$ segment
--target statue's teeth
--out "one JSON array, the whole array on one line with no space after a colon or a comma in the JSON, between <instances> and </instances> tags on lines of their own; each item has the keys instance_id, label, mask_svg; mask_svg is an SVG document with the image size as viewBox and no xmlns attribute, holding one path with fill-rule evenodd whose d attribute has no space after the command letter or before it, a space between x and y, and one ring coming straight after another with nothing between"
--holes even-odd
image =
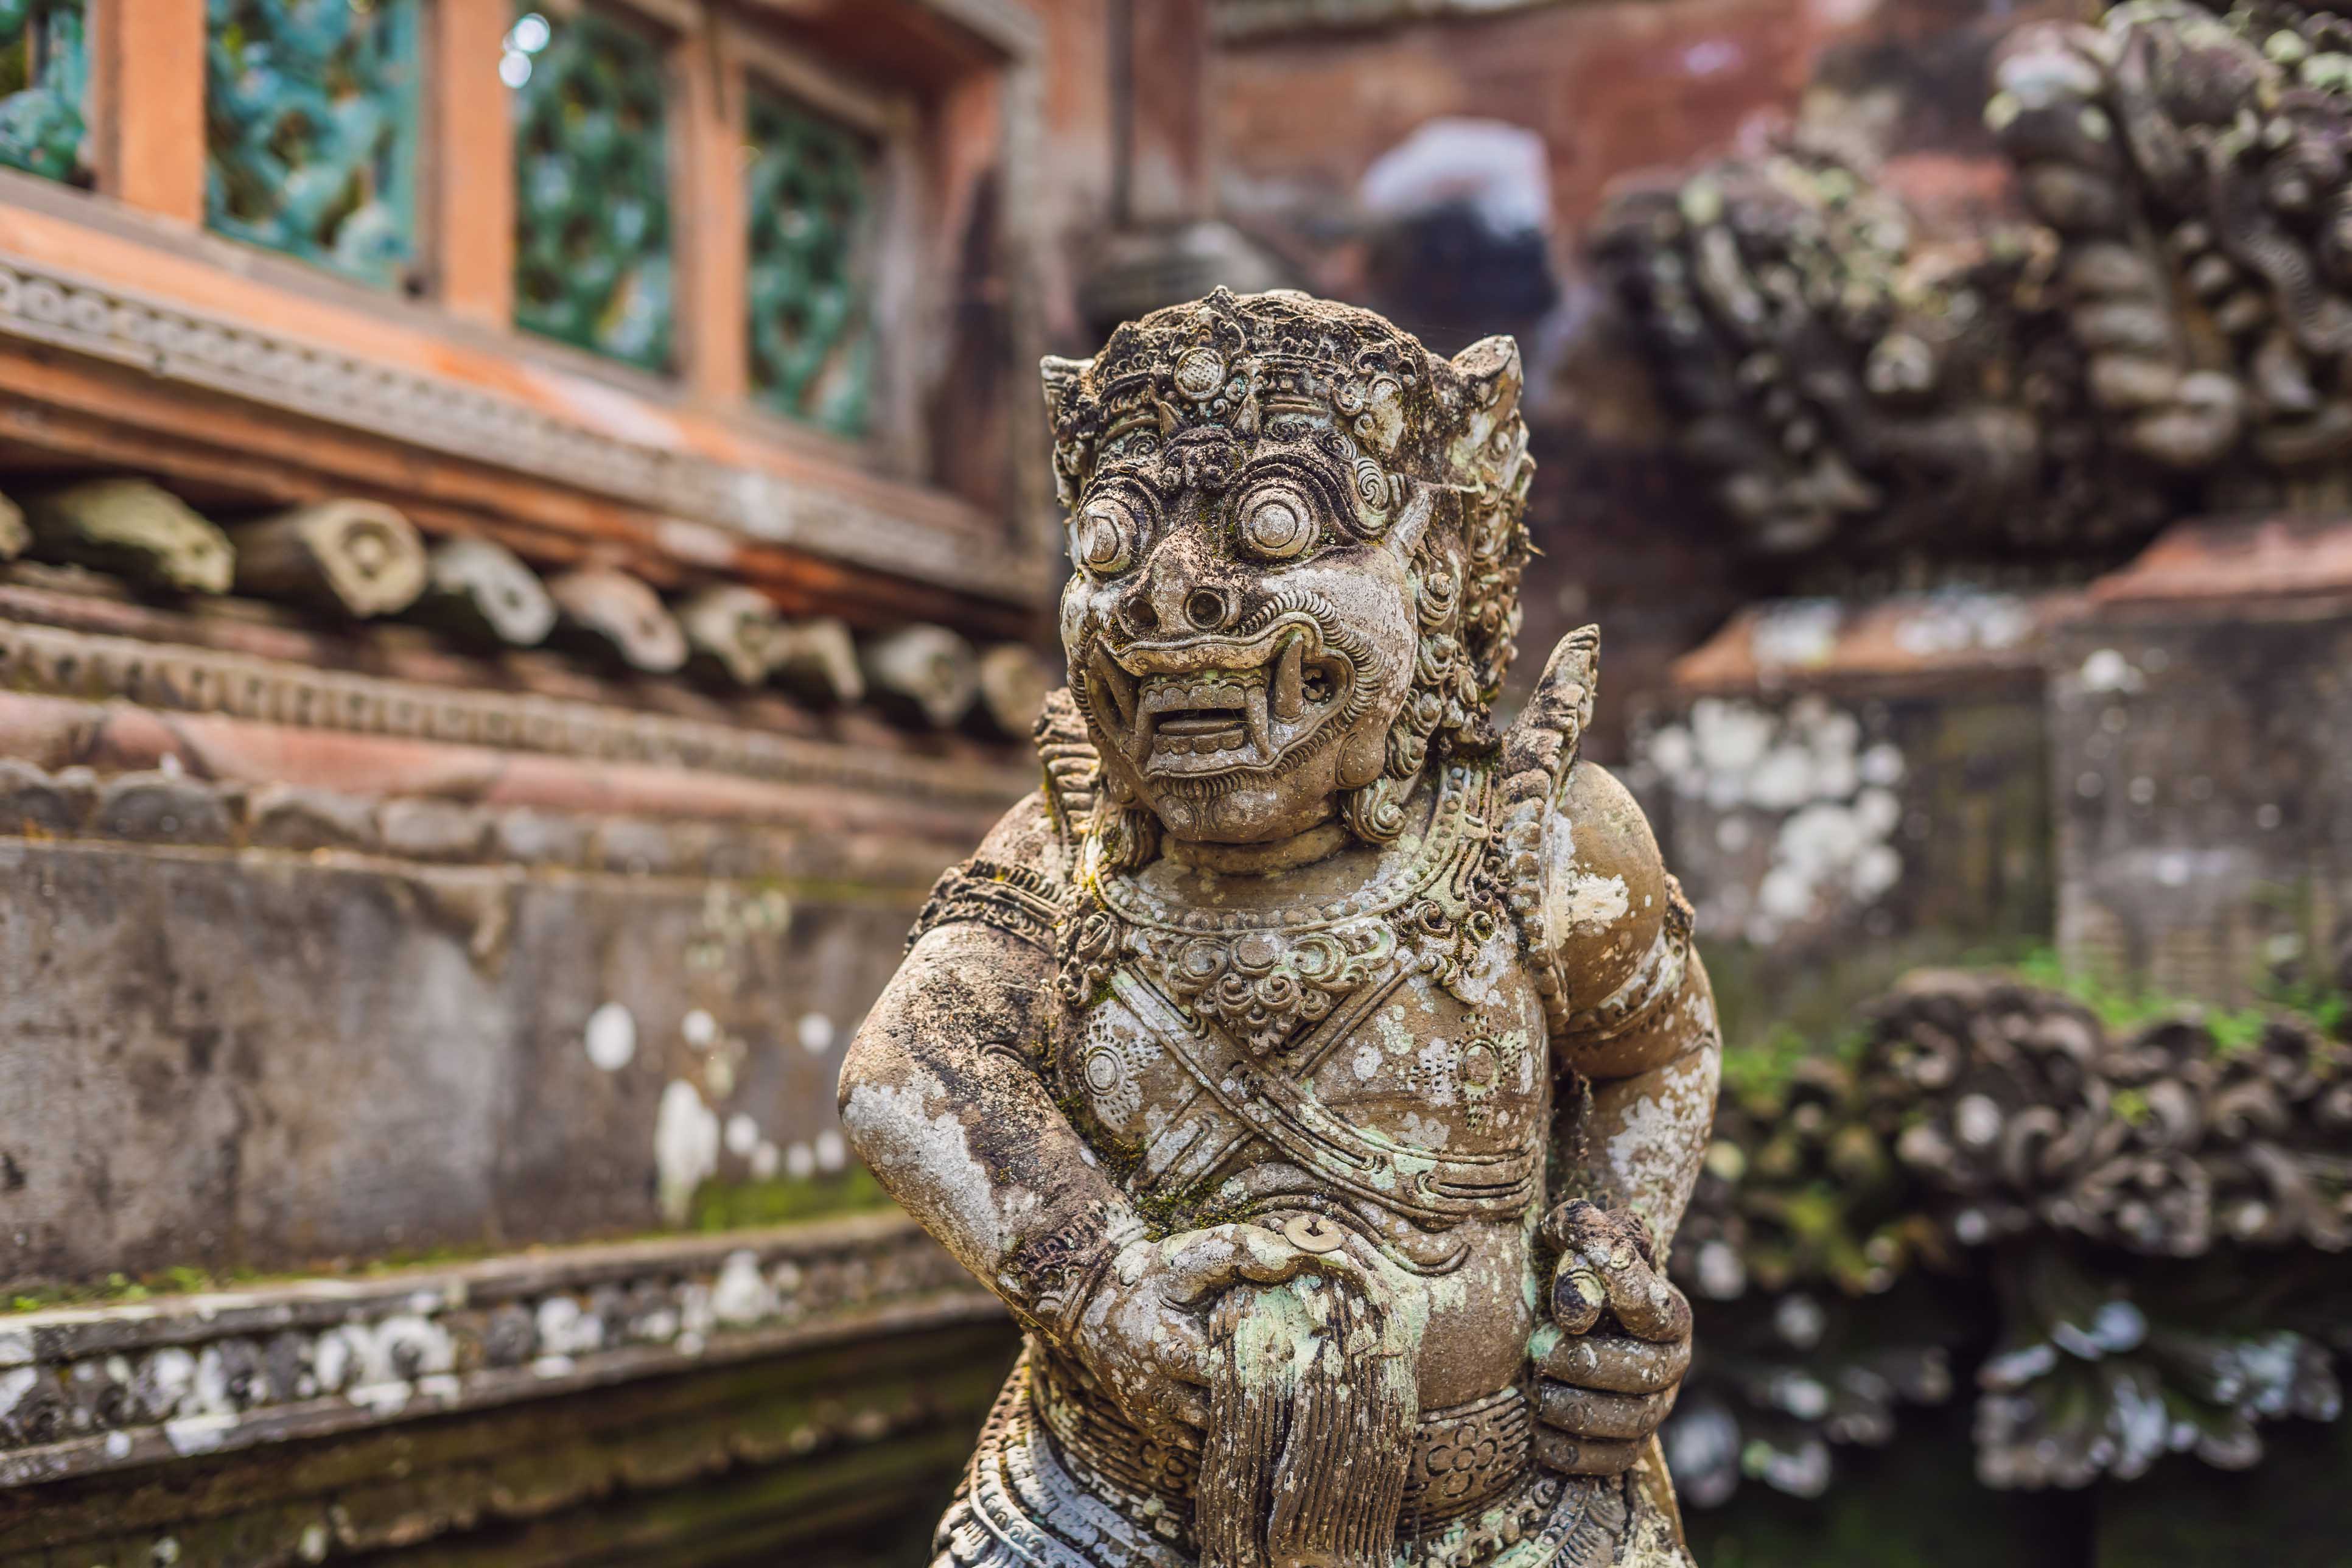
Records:
<instances>
[{"instance_id":1,"label":"statue's teeth","mask_svg":"<svg viewBox=\"0 0 2352 1568\"><path fill-rule=\"evenodd\" d=\"M1273 679L1273 715L1286 723L1297 721L1303 710L1303 636L1294 634L1287 640L1277 662Z\"/></svg>"},{"instance_id":2,"label":"statue's teeth","mask_svg":"<svg viewBox=\"0 0 2352 1568\"><path fill-rule=\"evenodd\" d=\"M1245 700L1244 714L1249 742L1260 758L1269 758L1273 752L1266 689L1262 685L1250 688Z\"/></svg>"},{"instance_id":3,"label":"statue's teeth","mask_svg":"<svg viewBox=\"0 0 2352 1568\"><path fill-rule=\"evenodd\" d=\"M1119 722L1132 724L1136 716L1136 684L1134 679L1119 668L1098 644L1094 651L1093 663L1097 677L1110 697Z\"/></svg>"}]
</instances>

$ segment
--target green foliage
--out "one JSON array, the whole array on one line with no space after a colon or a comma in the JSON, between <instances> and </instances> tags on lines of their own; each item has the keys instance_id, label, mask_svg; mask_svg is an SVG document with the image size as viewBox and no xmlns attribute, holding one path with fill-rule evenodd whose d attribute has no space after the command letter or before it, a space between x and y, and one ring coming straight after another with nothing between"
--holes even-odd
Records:
<instances>
[{"instance_id":1,"label":"green foliage","mask_svg":"<svg viewBox=\"0 0 2352 1568\"><path fill-rule=\"evenodd\" d=\"M636 26L588 5L568 15L542 14L525 6L507 58L514 89L517 171L516 321L528 330L649 370L667 371L672 363L675 315L664 50Z\"/></svg>"},{"instance_id":2,"label":"green foliage","mask_svg":"<svg viewBox=\"0 0 2352 1568\"><path fill-rule=\"evenodd\" d=\"M1756 1044L1725 1049L1722 1069L1722 1091L1744 1106L1762 1112L1781 1100L1800 1068L1809 1062L1826 1060L1850 1068L1860 1060L1871 1039L1867 1028L1849 1026L1823 1042L1813 1040L1790 1024L1778 1024Z\"/></svg>"},{"instance_id":3,"label":"green foliage","mask_svg":"<svg viewBox=\"0 0 2352 1568\"><path fill-rule=\"evenodd\" d=\"M0 163L59 182L88 185L91 179L85 112L89 84L86 0L0 0Z\"/></svg>"},{"instance_id":4,"label":"green foliage","mask_svg":"<svg viewBox=\"0 0 2352 1568\"><path fill-rule=\"evenodd\" d=\"M2221 1008L2171 994L2144 984L2132 984L2087 968L2068 965L2053 949L2039 947L2011 965L2021 981L2068 995L2091 1010L2108 1029L2122 1032L2169 1018L2191 1018L2209 1029L2222 1057L2240 1055L2258 1044L2273 1013L2296 1014L2312 1023L2324 1037L2343 1038L2352 1001L2332 987L2312 982L2266 982L2256 1005L2237 1008Z\"/></svg>"},{"instance_id":5,"label":"green foliage","mask_svg":"<svg viewBox=\"0 0 2352 1568\"><path fill-rule=\"evenodd\" d=\"M420 54L419 0L208 0L206 224L218 233L296 256L380 287L399 283L415 259Z\"/></svg>"},{"instance_id":6,"label":"green foliage","mask_svg":"<svg viewBox=\"0 0 2352 1568\"><path fill-rule=\"evenodd\" d=\"M780 96L754 92L749 112L751 162L746 172L749 222L748 327L753 386L763 401L794 417L843 435L858 435L867 420L874 350L864 242L872 200L869 185L872 152L857 136Z\"/></svg>"}]
</instances>

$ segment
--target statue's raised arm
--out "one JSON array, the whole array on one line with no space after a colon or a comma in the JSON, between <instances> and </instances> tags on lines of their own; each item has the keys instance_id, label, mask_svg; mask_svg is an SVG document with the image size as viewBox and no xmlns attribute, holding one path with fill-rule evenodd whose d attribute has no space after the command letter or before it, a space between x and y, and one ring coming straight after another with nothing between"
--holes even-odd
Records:
<instances>
[{"instance_id":1,"label":"statue's raised arm","mask_svg":"<svg viewBox=\"0 0 2352 1568\"><path fill-rule=\"evenodd\" d=\"M1014 1310L1028 1343L940 1534L940 1564L1096 1568L1665 1565L1685 1563L1652 1436L1688 1361L1689 1312L1662 1267L1706 1134L1716 1068L1714 1019L1682 904L1630 797L1575 752L1595 678L1591 634L1563 643L1522 723L1499 737L1489 716L1513 649L1528 478L1516 347L1492 338L1446 361L1370 313L1296 294L1218 294L1120 328L1096 360L1045 367L1074 565L1060 616L1071 678L1039 730L1045 781L940 889L844 1069L844 1124L886 1186Z\"/></svg>"}]
</instances>

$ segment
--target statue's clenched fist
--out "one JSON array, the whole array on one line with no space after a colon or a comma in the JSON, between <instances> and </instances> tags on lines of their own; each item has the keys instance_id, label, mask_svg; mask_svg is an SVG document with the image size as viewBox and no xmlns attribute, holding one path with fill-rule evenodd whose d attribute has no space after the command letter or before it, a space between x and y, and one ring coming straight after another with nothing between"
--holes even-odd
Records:
<instances>
[{"instance_id":1,"label":"statue's clenched fist","mask_svg":"<svg viewBox=\"0 0 2352 1568\"><path fill-rule=\"evenodd\" d=\"M1570 1474L1610 1475L1627 1469L1671 1410L1691 1356L1692 1312L1684 1294L1668 1281L1646 1224L1637 1215L1578 1200L1563 1205L1544 1220L1543 1234L1559 1251L1550 1301L1555 1333L1538 1332L1537 1367L1537 1457L1550 1468Z\"/></svg>"}]
</instances>

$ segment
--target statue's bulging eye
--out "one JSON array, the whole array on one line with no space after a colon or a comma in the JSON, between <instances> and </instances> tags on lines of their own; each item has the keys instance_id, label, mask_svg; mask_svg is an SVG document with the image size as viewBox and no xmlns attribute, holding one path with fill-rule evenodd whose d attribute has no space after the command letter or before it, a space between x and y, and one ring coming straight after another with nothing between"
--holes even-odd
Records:
<instances>
[{"instance_id":1,"label":"statue's bulging eye","mask_svg":"<svg viewBox=\"0 0 2352 1568\"><path fill-rule=\"evenodd\" d=\"M1290 484L1270 483L1255 488L1244 500L1238 512L1238 529L1242 543L1254 556L1271 561L1291 560L1305 552L1315 542L1318 531L1312 503L1307 495Z\"/></svg>"},{"instance_id":2,"label":"statue's bulging eye","mask_svg":"<svg viewBox=\"0 0 2352 1568\"><path fill-rule=\"evenodd\" d=\"M1133 502L1125 496L1113 494L1097 497L1087 502L1074 523L1072 533L1073 558L1081 568L1097 576L1112 576L1125 571L1133 563L1141 524Z\"/></svg>"}]
</instances>

